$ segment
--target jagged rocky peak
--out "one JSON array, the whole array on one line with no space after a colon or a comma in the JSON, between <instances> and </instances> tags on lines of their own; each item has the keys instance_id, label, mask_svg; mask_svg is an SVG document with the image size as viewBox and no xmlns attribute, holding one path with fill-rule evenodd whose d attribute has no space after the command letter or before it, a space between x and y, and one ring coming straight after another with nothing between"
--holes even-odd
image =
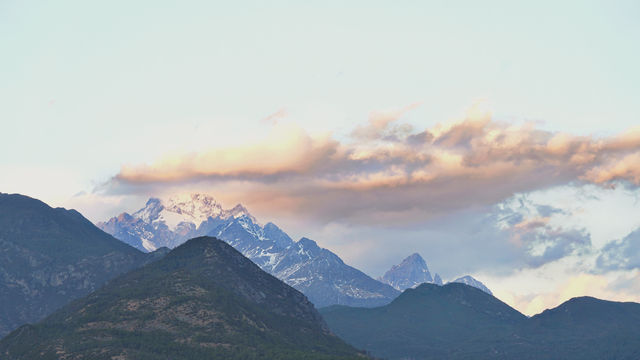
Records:
<instances>
[{"instance_id":1,"label":"jagged rocky peak","mask_svg":"<svg viewBox=\"0 0 640 360\"><path fill-rule=\"evenodd\" d=\"M433 283L437 285L443 285L443 281L439 274L437 273L436 273L433 280Z\"/></svg>"},{"instance_id":2,"label":"jagged rocky peak","mask_svg":"<svg viewBox=\"0 0 640 360\"><path fill-rule=\"evenodd\" d=\"M423 258L418 253L414 253L403 260L400 264L392 266L379 280L390 285L398 290L402 291L408 288L414 287L423 283L433 283L434 281L430 273L427 265Z\"/></svg>"},{"instance_id":3,"label":"jagged rocky peak","mask_svg":"<svg viewBox=\"0 0 640 360\"><path fill-rule=\"evenodd\" d=\"M263 271L240 253L224 242L210 237L199 237L190 240L176 248L154 263L117 278L102 288L51 315L41 324L23 326L0 343L0 352L3 360L34 359L172 359L176 360L199 359L364 359L363 355L331 333L321 316L303 294Z\"/></svg>"},{"instance_id":4,"label":"jagged rocky peak","mask_svg":"<svg viewBox=\"0 0 640 360\"><path fill-rule=\"evenodd\" d=\"M465 275L467 276L460 277L455 280L450 282L451 283L462 283L479 289L483 291L488 294L492 295L492 292L481 282L469 275Z\"/></svg>"},{"instance_id":5,"label":"jagged rocky peak","mask_svg":"<svg viewBox=\"0 0 640 360\"><path fill-rule=\"evenodd\" d=\"M197 229L203 223L210 219L222 219L246 217L255 222L255 219L243 205L239 204L230 209L224 209L221 203L211 196L207 194L198 193L177 194L166 198L157 198L153 197L149 199L143 208L133 213L133 217L140 219L147 223L163 223L170 229L184 228L184 223L192 223Z\"/></svg>"},{"instance_id":6,"label":"jagged rocky peak","mask_svg":"<svg viewBox=\"0 0 640 360\"><path fill-rule=\"evenodd\" d=\"M152 251L162 247L175 248L189 239L201 236L214 236L228 243L246 256L261 268L306 294L318 307L339 304L358 306L379 306L388 303L398 295L398 291L387 284L380 283L361 272L347 265L335 254L318 246L314 241L305 238L295 242L282 229L270 222L263 226L240 203L227 211L210 196L198 194L191 194L166 200L152 198L147 202L147 206L133 215L133 221L120 221L114 217L106 223L98 224L102 229L120 240L145 252Z\"/></svg>"},{"instance_id":7,"label":"jagged rocky peak","mask_svg":"<svg viewBox=\"0 0 640 360\"><path fill-rule=\"evenodd\" d=\"M200 223L210 217L216 217L222 214L224 211L221 204L216 199L209 195L198 193L193 193L191 194L180 194L169 197L166 202L166 209L169 211L188 216L196 220Z\"/></svg>"}]
</instances>

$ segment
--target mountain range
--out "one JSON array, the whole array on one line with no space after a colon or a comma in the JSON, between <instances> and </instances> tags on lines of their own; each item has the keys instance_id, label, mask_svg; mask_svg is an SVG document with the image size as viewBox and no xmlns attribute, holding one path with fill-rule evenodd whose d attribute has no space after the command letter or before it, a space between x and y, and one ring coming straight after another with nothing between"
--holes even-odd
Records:
<instances>
[{"instance_id":1,"label":"mountain range","mask_svg":"<svg viewBox=\"0 0 640 360\"><path fill-rule=\"evenodd\" d=\"M303 294L263 271L231 246L215 238L201 237L187 241L158 261L118 277L99 290L66 306L36 325L24 325L0 341L0 356L4 359L174 359L360 359L364 356L331 333L319 314Z\"/></svg>"},{"instance_id":2,"label":"mountain range","mask_svg":"<svg viewBox=\"0 0 640 360\"><path fill-rule=\"evenodd\" d=\"M405 258L399 265L394 265L381 277L378 280L391 286L400 291L403 291L410 288L414 288L424 283L428 283L438 285L443 285L443 282L439 274L436 274L432 277L425 261L417 252ZM479 289L491 295L493 294L483 283L469 275L465 275L450 282L455 283L462 283Z\"/></svg>"},{"instance_id":3,"label":"mountain range","mask_svg":"<svg viewBox=\"0 0 640 360\"><path fill-rule=\"evenodd\" d=\"M218 223L211 232L225 237L224 242L211 237L197 237L173 248L159 247L151 253L140 251L102 231L76 211L50 207L39 200L20 195L0 194L0 337L0 359L202 359L207 358L252 359L355 359L368 357L355 349L363 349L374 356L392 359L639 359L640 351L640 304L611 302L588 297L575 298L529 319L496 298L483 284L468 275L443 285L430 273L425 260L415 253L381 277L404 291L382 306L361 307L355 299L372 299L371 294L361 294L362 289L380 286L399 292L391 286L369 278L308 238L294 241L274 224L261 225L241 207L201 221L196 230L206 223ZM320 303L356 303L352 306L334 305L316 311L307 296L277 278L283 278L312 295ZM173 218L172 235L177 228L194 228ZM187 216L203 219L202 212L192 211Z\"/></svg>"},{"instance_id":4,"label":"mountain range","mask_svg":"<svg viewBox=\"0 0 640 360\"><path fill-rule=\"evenodd\" d=\"M83 296L97 289L116 276L143 265L160 257L167 252L166 247L149 254L139 251L96 228L92 223L76 211L50 207L41 201L22 195L0 193L0 338L21 324L36 322L73 299Z\"/></svg>"},{"instance_id":5,"label":"mountain range","mask_svg":"<svg viewBox=\"0 0 640 360\"><path fill-rule=\"evenodd\" d=\"M210 195L194 193L174 196L167 199L150 198L144 207L132 213L123 213L97 225L107 233L142 251L151 251L162 246L173 248L190 238L200 236L214 236L227 242L266 271L302 292L319 308L335 304L370 307L388 304L404 290L426 282L442 285L442 278L437 274L432 277L424 259L418 254L411 255L400 264L395 266L377 280L344 263L340 257L328 250L319 247L315 241L305 238L295 241L276 225L270 222L262 226L241 203L227 210ZM454 281L467 281L468 285L475 286L488 291L484 285L469 276Z\"/></svg>"},{"instance_id":6,"label":"mountain range","mask_svg":"<svg viewBox=\"0 0 640 360\"><path fill-rule=\"evenodd\" d=\"M339 304L355 306L377 306L386 304L399 295L399 291L388 285L375 280L362 272L346 264L333 252L319 247L315 241L305 238L294 241L283 231L273 223L262 225L240 204L226 211L212 196L200 194L175 196L165 200L154 198L149 199L143 208L131 214L123 213L106 221L97 224L101 229L128 244L144 251L148 251L164 246L175 247L189 238L199 236L213 236L225 241L266 271L302 292L318 307Z\"/></svg>"},{"instance_id":7,"label":"mountain range","mask_svg":"<svg viewBox=\"0 0 640 360\"><path fill-rule=\"evenodd\" d=\"M355 308L343 306L332 306L320 310L332 331L352 345L369 351L375 356L390 359L578 359L639 359L640 353L640 304L611 302L588 297L574 298L555 308L529 318L487 293L462 283L450 283L443 286L423 284L414 289L408 289L388 305L375 308Z\"/></svg>"}]
</instances>

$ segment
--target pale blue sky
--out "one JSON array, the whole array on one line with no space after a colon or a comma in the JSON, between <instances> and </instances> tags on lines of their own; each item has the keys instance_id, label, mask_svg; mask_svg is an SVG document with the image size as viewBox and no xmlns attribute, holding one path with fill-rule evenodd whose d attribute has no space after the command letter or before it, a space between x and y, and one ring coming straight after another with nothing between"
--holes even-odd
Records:
<instances>
[{"instance_id":1,"label":"pale blue sky","mask_svg":"<svg viewBox=\"0 0 640 360\"><path fill-rule=\"evenodd\" d=\"M495 120L516 123L533 120L542 129L581 135L612 136L640 123L640 45L640 1L271 1L108 1L6 1L0 1L0 191L24 193L64 207L75 193L91 190L119 172L121 165L150 162L172 151L200 151L214 145L244 144L258 139L272 127L264 118L284 108L288 120L311 133L330 131L335 139L344 139L357 126L367 122L370 112L395 110L420 101L420 106L404 115L403 121L422 129L458 116L479 100L491 109ZM394 262L381 245L375 265L365 264L342 239L372 233L371 228L359 231L322 223L312 233L332 237L323 241L373 273ZM87 204L82 210L95 220L104 214ZM423 235L411 233L412 245Z\"/></svg>"},{"instance_id":2,"label":"pale blue sky","mask_svg":"<svg viewBox=\"0 0 640 360\"><path fill-rule=\"evenodd\" d=\"M153 137L164 143L173 139L167 124L183 123L185 127L208 124L220 131L211 134L211 141L220 141L223 134L262 129L259 120L283 107L303 126L316 127L319 120L328 122L322 127L339 132L365 120L370 111L399 107L422 100L425 105L410 114L410 122L427 125L456 115L478 98L487 99L500 119L533 119L545 122L545 127L581 133L613 133L640 121L637 100L640 96L640 47L635 45L640 34L638 1L508 1L488 2L408 1L392 6L390 2L268 2L264 2L118 1L102 3L82 1L0 2L0 116L4 133L13 135L2 139L0 164L51 164L80 169L82 178L99 180L114 173L123 161L149 160L160 149L135 146L138 137Z\"/></svg>"}]
</instances>

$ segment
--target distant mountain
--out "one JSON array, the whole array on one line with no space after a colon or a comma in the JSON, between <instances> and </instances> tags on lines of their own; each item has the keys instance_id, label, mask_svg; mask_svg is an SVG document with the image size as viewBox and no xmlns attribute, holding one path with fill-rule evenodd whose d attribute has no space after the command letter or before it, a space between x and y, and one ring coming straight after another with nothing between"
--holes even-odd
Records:
<instances>
[{"instance_id":1,"label":"distant mountain","mask_svg":"<svg viewBox=\"0 0 640 360\"><path fill-rule=\"evenodd\" d=\"M423 284L414 289L409 288L391 303L385 306L370 309L341 306L333 306L319 310L333 331L352 345L371 352L375 356L392 359L478 359L491 353L489 347L484 346L487 341L491 341L495 338L508 338L514 334L514 326L526 321L526 317L499 300L477 289L463 284L454 283L441 286L430 284Z\"/></svg>"},{"instance_id":2,"label":"distant mountain","mask_svg":"<svg viewBox=\"0 0 640 360\"><path fill-rule=\"evenodd\" d=\"M117 278L96 292L65 307L37 325L24 325L0 341L0 353L3 359L51 358L80 359L271 359L361 359L365 357L331 333L319 314L304 295L263 271L227 244L214 238L200 237L189 241L175 249L161 260Z\"/></svg>"},{"instance_id":3,"label":"distant mountain","mask_svg":"<svg viewBox=\"0 0 640 360\"><path fill-rule=\"evenodd\" d=\"M165 200L150 198L145 207L130 215L125 213L97 225L105 231L127 243L140 249L154 249L160 246L174 247L191 237L207 235L216 237L227 242L266 271L302 292L318 307L339 304L355 306L378 306L387 304L400 293L388 285L380 283L358 270L345 264L336 254L321 248L313 241L305 238L295 242L275 224L269 223L263 226L240 204L226 211L213 197L199 193Z\"/></svg>"},{"instance_id":4,"label":"distant mountain","mask_svg":"<svg viewBox=\"0 0 640 360\"><path fill-rule=\"evenodd\" d=\"M438 273L432 278L425 261L418 253L414 253L403 260L400 264L392 266L382 277L378 278L379 281L390 285L398 290L403 291L409 288L414 288L423 283L430 283L438 285L443 285L443 281ZM467 275L450 282L455 283L462 283L479 289L491 295L492 293L483 283L468 275Z\"/></svg>"},{"instance_id":5,"label":"distant mountain","mask_svg":"<svg viewBox=\"0 0 640 360\"><path fill-rule=\"evenodd\" d=\"M398 291L387 285L373 279L362 272L344 263L337 255L326 249L321 248L312 240L304 238L287 247L276 259L273 264L268 264L265 269L303 293L318 307L340 304L344 305L369 307L387 304L399 295Z\"/></svg>"},{"instance_id":6,"label":"distant mountain","mask_svg":"<svg viewBox=\"0 0 640 360\"><path fill-rule=\"evenodd\" d=\"M179 245L188 239L207 234L226 220L242 216L247 216L254 222L255 220L242 205L238 204L234 208L226 210L212 197L202 194L190 194L171 197L166 201L156 198L150 198L144 207L132 214L124 213L105 222L99 222L97 226L117 238L142 251L152 251L160 247L167 247L172 248Z\"/></svg>"},{"instance_id":7,"label":"distant mountain","mask_svg":"<svg viewBox=\"0 0 640 360\"><path fill-rule=\"evenodd\" d=\"M434 277L434 279L433 283L437 285L443 285L443 282L439 274L436 273Z\"/></svg>"},{"instance_id":8,"label":"distant mountain","mask_svg":"<svg viewBox=\"0 0 640 360\"><path fill-rule=\"evenodd\" d=\"M525 360L544 359L588 360L605 359L639 359L640 353L640 303L618 303L589 298L575 298L557 307L530 318L526 317L494 297L476 288L460 283L450 283L443 286L424 284L414 289L409 289L388 305L370 309L333 306L319 310L333 331L352 345L369 351L375 356L391 359L519 359Z\"/></svg>"},{"instance_id":9,"label":"distant mountain","mask_svg":"<svg viewBox=\"0 0 640 360\"><path fill-rule=\"evenodd\" d=\"M461 283L474 287L483 291L490 295L493 295L491 291L481 282L471 276L467 275L462 277L456 279L456 280L452 281L452 283Z\"/></svg>"},{"instance_id":10,"label":"distant mountain","mask_svg":"<svg viewBox=\"0 0 640 360\"><path fill-rule=\"evenodd\" d=\"M568 301L555 308L547 310L530 318L525 327L521 330L522 336L527 338L539 356L536 358L557 359L629 359L640 359L640 304L631 302L614 302L602 300L591 297L578 297ZM525 359L535 359L530 354Z\"/></svg>"},{"instance_id":11,"label":"distant mountain","mask_svg":"<svg viewBox=\"0 0 640 360\"><path fill-rule=\"evenodd\" d=\"M403 291L408 288L414 287L423 283L433 283L434 281L424 260L419 254L415 253L404 259L400 264L395 265L382 276L378 280L391 286L398 290Z\"/></svg>"},{"instance_id":12,"label":"distant mountain","mask_svg":"<svg viewBox=\"0 0 640 360\"><path fill-rule=\"evenodd\" d=\"M162 256L163 250L152 254L145 254L121 242L97 228L89 221L76 211L50 207L41 201L22 195L0 193L0 337L22 324L38 321L70 301L94 291L106 282L116 276Z\"/></svg>"}]
</instances>

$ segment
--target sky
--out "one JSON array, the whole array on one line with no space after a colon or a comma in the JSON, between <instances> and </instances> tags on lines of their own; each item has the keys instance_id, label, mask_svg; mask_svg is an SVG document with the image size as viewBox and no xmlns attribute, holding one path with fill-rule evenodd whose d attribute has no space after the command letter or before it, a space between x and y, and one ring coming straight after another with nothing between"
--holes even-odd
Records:
<instances>
[{"instance_id":1,"label":"sky","mask_svg":"<svg viewBox=\"0 0 640 360\"><path fill-rule=\"evenodd\" d=\"M635 1L453 1L374 1L272 2L152 1L123 2L49 1L29 2L8 0L0 2L0 192L27 194L53 205L77 209L94 222L142 207L147 198L181 192L208 192L229 207L242 202L261 222L273 221L295 237L308 236L375 278L413 252L419 252L446 281L469 273L484 282L500 299L530 315L575 296L590 295L606 299L640 301L640 107L640 46L639 2Z\"/></svg>"}]
</instances>

